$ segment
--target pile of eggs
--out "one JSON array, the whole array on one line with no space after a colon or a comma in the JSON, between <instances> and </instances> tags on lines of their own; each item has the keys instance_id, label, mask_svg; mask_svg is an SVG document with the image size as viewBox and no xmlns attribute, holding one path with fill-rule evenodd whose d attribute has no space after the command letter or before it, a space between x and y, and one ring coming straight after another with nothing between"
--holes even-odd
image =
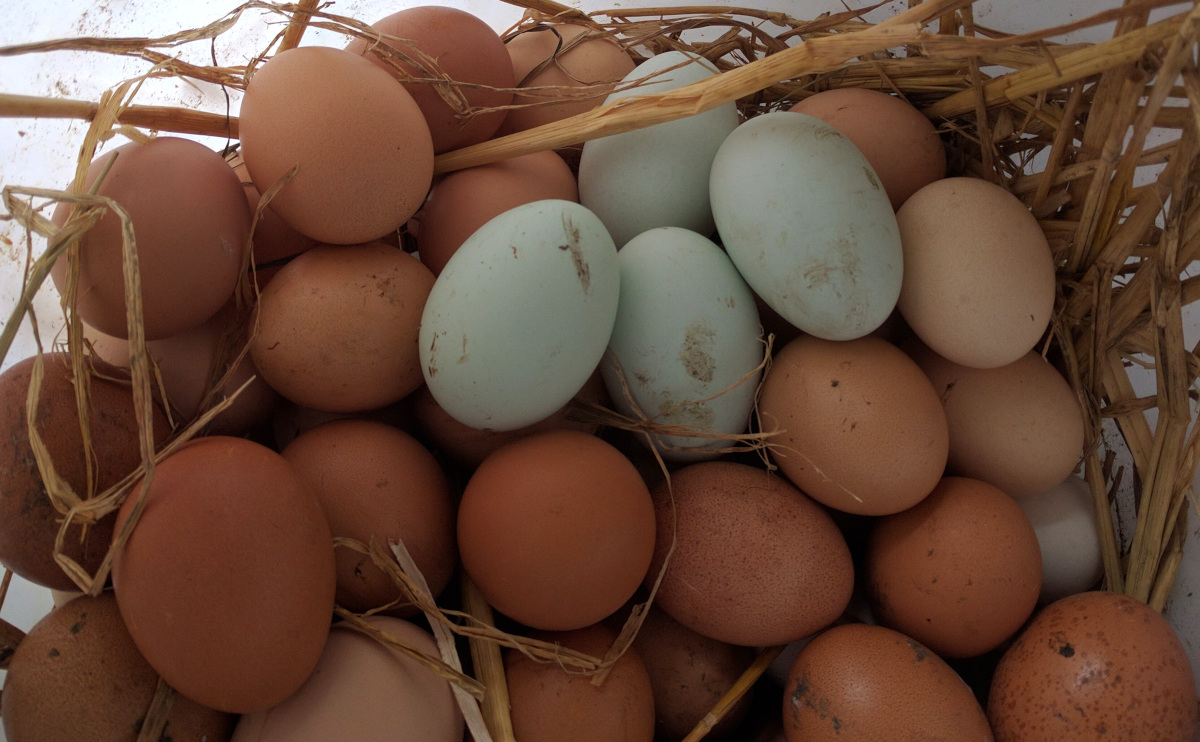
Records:
<instances>
[{"instance_id":1,"label":"pile of eggs","mask_svg":"<svg viewBox=\"0 0 1200 742\"><path fill-rule=\"evenodd\" d=\"M152 431L157 444L225 396L239 393L199 436L164 458L110 518L69 528L61 552L93 574L138 501L146 505L112 567L112 589L94 597L70 597L30 632L11 659L0 708L8 740L133 739L161 678L177 691L164 734L174 740L463 739L464 722L446 679L332 615L337 604L415 651L439 656L425 620L369 556L332 540L404 544L439 605L456 606L460 570L480 589L505 630L603 658L637 602L654 599L636 640L598 685L587 675L507 649L504 666L517 740L682 740L766 647L788 646L762 683L711 734L739 739L1190 740L1197 723L1196 687L1181 644L1160 615L1135 600L1096 590L1102 573L1089 489L1075 473L1085 439L1076 394L1041 351L1055 300L1055 266L1045 237L1027 207L997 184L946 174L946 155L933 125L901 98L854 88L816 93L792 107L743 121L732 103L699 115L585 143L576 168L549 150L434 177L434 155L570 116L603 101L561 86L607 84L608 102L680 87L718 74L712 64L685 52L660 53L637 67L619 45L580 26L541 26L504 42L469 13L431 6L407 9L374 24L399 54L359 38L344 49L304 46L276 54L252 73L240 108L238 156L228 160L195 141L163 136L100 154L86 183L125 208L135 232L147 339L161 393ZM130 365L120 223L111 212L81 239L77 273L60 260L53 277L84 323L96 372L89 380L91 461L85 458L69 357L60 353L16 363L0 377L0 562L17 574L60 591L75 587L52 556L60 517L48 499L25 417L31 379L42 375L35 423L56 475L76 493L103 491L139 466L138 425L120 367ZM249 265L257 301L247 317L233 298ZM462 86L431 84L431 63Z\"/></svg>"}]
</instances>

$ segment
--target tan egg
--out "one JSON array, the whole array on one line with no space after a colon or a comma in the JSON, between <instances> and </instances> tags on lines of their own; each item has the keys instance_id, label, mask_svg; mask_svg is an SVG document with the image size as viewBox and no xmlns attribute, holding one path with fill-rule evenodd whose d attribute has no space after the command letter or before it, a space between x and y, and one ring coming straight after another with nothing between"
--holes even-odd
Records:
<instances>
[{"instance_id":1,"label":"tan egg","mask_svg":"<svg viewBox=\"0 0 1200 742\"><path fill-rule=\"evenodd\" d=\"M905 511L879 519L869 537L865 566L872 609L879 622L912 637L945 658L973 657L993 649L1017 632L1036 607L1043 569L1035 530L1014 500L990 484L962 477L946 477L923 502Z\"/></svg>"},{"instance_id":2,"label":"tan egg","mask_svg":"<svg viewBox=\"0 0 1200 742\"><path fill-rule=\"evenodd\" d=\"M354 412L384 407L410 394L423 383L417 345L420 319L435 277L417 259L399 249L379 243L361 245L317 247L285 265L261 294L256 309L257 332L251 341L250 355L263 378L284 397L303 406L330 412Z\"/></svg>"},{"instance_id":3,"label":"tan egg","mask_svg":"<svg viewBox=\"0 0 1200 742\"><path fill-rule=\"evenodd\" d=\"M1187 653L1172 627L1161 615L1137 599L1107 592L1089 592L1063 598L1042 610L1003 655L994 674L988 700L988 715L998 742L1082 742L1094 740L1153 740L1157 742L1191 742L1197 730L1197 690Z\"/></svg>"},{"instance_id":4,"label":"tan egg","mask_svg":"<svg viewBox=\"0 0 1200 742\"><path fill-rule=\"evenodd\" d=\"M437 182L421 212L418 242L420 259L437 276L460 245L486 222L511 208L542 199L557 199L578 202L578 191L574 175L562 158L551 150L536 153L450 173Z\"/></svg>"},{"instance_id":5,"label":"tan egg","mask_svg":"<svg viewBox=\"0 0 1200 742\"><path fill-rule=\"evenodd\" d=\"M904 278L897 306L910 326L926 345L943 357L960 364L978 368L993 368L1012 363L1031 350L1045 332L1053 309L1055 290L1055 267L1048 243L1036 219L1018 198L996 185L978 178L956 177L934 182L915 193L897 213L904 255Z\"/></svg>"},{"instance_id":6,"label":"tan egg","mask_svg":"<svg viewBox=\"0 0 1200 742\"><path fill-rule=\"evenodd\" d=\"M1041 493L1060 483L1070 475L1081 458L1084 441L1084 422L1077 398L1064 377L1034 350L1012 363L992 369L973 369L946 360L926 348L915 349L911 354L931 380L945 410L949 429L949 471L993 484L1013 497L1021 498Z\"/></svg>"},{"instance_id":7,"label":"tan egg","mask_svg":"<svg viewBox=\"0 0 1200 742\"><path fill-rule=\"evenodd\" d=\"M945 415L930 381L902 351L883 340L870 336L840 343L802 335L777 352L763 384L759 405L763 430L780 432L771 439L773 458L788 479L819 502L845 512L866 515L881 515L898 512L916 504L932 490L944 472L949 442Z\"/></svg>"},{"instance_id":8,"label":"tan egg","mask_svg":"<svg viewBox=\"0 0 1200 742\"><path fill-rule=\"evenodd\" d=\"M613 666L601 686L592 685L592 677L576 672L569 672L554 662L537 662L514 650L505 653L505 666L515 738L524 742L615 742L650 742L654 739L655 709L650 678L637 650L630 647ZM554 643L602 659L616 638L616 633L598 624L568 632L534 634L532 638Z\"/></svg>"},{"instance_id":9,"label":"tan egg","mask_svg":"<svg viewBox=\"0 0 1200 742\"><path fill-rule=\"evenodd\" d=\"M401 82L420 108L431 133L434 151L439 153L481 142L491 137L502 123L512 99L513 76L507 51L498 34L479 18L461 9L428 5L407 8L373 23L372 27L385 36L380 45L396 48L401 56L372 53L366 40L356 39L346 47L347 51L364 56ZM441 91L432 84L408 81L414 79L436 79L440 75L465 84L450 91ZM421 65L415 65L401 57L415 58ZM497 109L484 112L470 113L470 109ZM443 95L455 98L455 104L447 103Z\"/></svg>"},{"instance_id":10,"label":"tan egg","mask_svg":"<svg viewBox=\"0 0 1200 742\"><path fill-rule=\"evenodd\" d=\"M498 134L514 133L573 116L599 106L619 82L635 68L634 62L614 40L598 36L580 43L574 40L593 29L575 24L539 24L506 42L517 86L526 88L592 86L576 95L567 96L553 90L514 95L513 104L526 106L510 110Z\"/></svg>"},{"instance_id":11,"label":"tan egg","mask_svg":"<svg viewBox=\"0 0 1200 742\"><path fill-rule=\"evenodd\" d=\"M936 740L940 742L991 742L992 736L987 719L972 691L950 666L922 644L898 632L882 627L863 624L848 624L829 629L809 642L800 652L790 670L784 694L783 719L788 742L832 742L836 740Z\"/></svg>"},{"instance_id":12,"label":"tan egg","mask_svg":"<svg viewBox=\"0 0 1200 742\"><path fill-rule=\"evenodd\" d=\"M831 518L820 507L778 475L743 464L716 461L691 465L672 473L669 487L664 483L653 491L658 527L654 559L645 579L648 585L656 579L671 547L675 545L654 603L682 625L718 641L747 646L783 645L814 633L837 619L850 601L855 573L847 544Z\"/></svg>"}]
</instances>

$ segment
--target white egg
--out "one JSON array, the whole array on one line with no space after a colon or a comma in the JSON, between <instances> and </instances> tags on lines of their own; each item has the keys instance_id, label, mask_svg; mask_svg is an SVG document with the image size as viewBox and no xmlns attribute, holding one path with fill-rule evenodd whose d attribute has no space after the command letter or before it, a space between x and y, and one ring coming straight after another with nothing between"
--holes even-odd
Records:
<instances>
[{"instance_id":1,"label":"white egg","mask_svg":"<svg viewBox=\"0 0 1200 742\"><path fill-rule=\"evenodd\" d=\"M600 220L586 208L568 201L546 200L526 204L502 213L479 228L455 253L435 282L424 309L419 336L420 359L427 386L438 404L457 421L478 429L511 430L542 420L566 404L581 388L598 365L608 343L616 316L620 281L616 248Z\"/></svg>"},{"instance_id":2,"label":"white egg","mask_svg":"<svg viewBox=\"0 0 1200 742\"><path fill-rule=\"evenodd\" d=\"M580 202L596 213L609 230L618 248L643 231L660 226L680 226L708 236L714 229L708 190L708 174L715 154L726 136L737 127L739 119L734 102L701 114L587 142L582 149L578 179ZM641 95L657 94L708 78L719 72L712 64L695 54L673 51L654 56L626 75L625 82L649 79L643 84L611 94L606 103Z\"/></svg>"},{"instance_id":3,"label":"white egg","mask_svg":"<svg viewBox=\"0 0 1200 742\"><path fill-rule=\"evenodd\" d=\"M751 288L788 322L805 332L827 340L848 340L862 337L880 326L894 309L901 289L903 258L898 227L890 202L871 166L851 142L831 126L811 116L789 112L775 112L753 118L735 130L721 146L711 168L710 191L716 226L727 252Z\"/></svg>"},{"instance_id":4,"label":"white egg","mask_svg":"<svg viewBox=\"0 0 1200 742\"><path fill-rule=\"evenodd\" d=\"M1096 530L1093 499L1089 486L1084 479L1073 475L1060 484L1044 492L1017 500L1018 504L1034 526L1042 553L1043 579L1039 600L1045 605L1067 596L1094 589L1104 573L1100 542Z\"/></svg>"}]
</instances>

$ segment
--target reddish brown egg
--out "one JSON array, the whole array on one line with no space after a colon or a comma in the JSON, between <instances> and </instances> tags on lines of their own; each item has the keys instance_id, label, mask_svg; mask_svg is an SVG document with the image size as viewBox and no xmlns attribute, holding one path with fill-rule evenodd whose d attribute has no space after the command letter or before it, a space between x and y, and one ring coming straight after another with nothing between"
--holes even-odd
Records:
<instances>
[{"instance_id":1,"label":"reddish brown egg","mask_svg":"<svg viewBox=\"0 0 1200 742\"><path fill-rule=\"evenodd\" d=\"M995 670L988 701L988 715L998 742L1080 742L1095 740L1153 740L1157 742L1191 742L1197 729L1197 690L1186 651L1171 626L1161 615L1137 599L1107 592L1089 592L1063 598L1042 610L1006 652Z\"/></svg>"},{"instance_id":2,"label":"reddish brown egg","mask_svg":"<svg viewBox=\"0 0 1200 742\"><path fill-rule=\"evenodd\" d=\"M995 648L1018 631L1035 609L1041 585L1042 567L1040 550L1034 528L1014 500L992 485L965 477L945 477L927 498L911 509L879 519L870 535L865 566L873 612L881 623L909 635L944 657L959 658L976 656Z\"/></svg>"},{"instance_id":3,"label":"reddish brown egg","mask_svg":"<svg viewBox=\"0 0 1200 742\"><path fill-rule=\"evenodd\" d=\"M163 678L180 692L212 708L239 714L272 707L297 690L315 667L328 633L334 601L335 567L329 527L317 499L286 460L261 445L239 438L211 437L194 440L163 460L155 469L141 517L113 566L113 580L121 613L138 648ZM143 489L137 485L121 510L117 528L130 516Z\"/></svg>"},{"instance_id":4,"label":"reddish brown egg","mask_svg":"<svg viewBox=\"0 0 1200 742\"><path fill-rule=\"evenodd\" d=\"M788 742L833 742L837 740L935 740L947 742L992 742L987 720L972 691L949 665L923 645L898 632L882 627L863 624L848 624L829 629L809 642L799 653L788 675L782 713Z\"/></svg>"},{"instance_id":5,"label":"reddish brown egg","mask_svg":"<svg viewBox=\"0 0 1200 742\"><path fill-rule=\"evenodd\" d=\"M750 646L774 646L800 639L834 622L850 601L854 578L850 551L832 519L816 504L782 478L759 468L731 462L706 462L679 469L653 492L658 526L654 560L646 577L647 584L656 580L669 549L674 548L655 603L678 622L699 633L726 643Z\"/></svg>"},{"instance_id":6,"label":"reddish brown egg","mask_svg":"<svg viewBox=\"0 0 1200 742\"><path fill-rule=\"evenodd\" d=\"M550 630L573 630L598 622L621 607L642 581L654 549L655 517L650 495L635 467L612 446L592 436L574 431L555 431L526 437L497 450L480 465L465 488L458 514L457 536L463 567L495 609L531 627Z\"/></svg>"}]
</instances>

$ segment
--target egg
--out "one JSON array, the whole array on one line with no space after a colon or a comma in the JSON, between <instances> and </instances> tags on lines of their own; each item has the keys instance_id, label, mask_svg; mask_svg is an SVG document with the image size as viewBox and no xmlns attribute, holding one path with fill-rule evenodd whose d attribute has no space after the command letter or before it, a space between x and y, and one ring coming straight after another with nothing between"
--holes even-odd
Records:
<instances>
[{"instance_id":1,"label":"egg","mask_svg":"<svg viewBox=\"0 0 1200 742\"><path fill-rule=\"evenodd\" d=\"M759 408L763 430L774 434L768 439L773 459L790 481L819 502L845 512L866 515L886 515L914 506L933 490L944 473L949 444L946 418L933 387L917 365L895 346L873 336L840 343L803 335L784 346L774 357L761 389Z\"/></svg>"},{"instance_id":2,"label":"egg","mask_svg":"<svg viewBox=\"0 0 1200 742\"><path fill-rule=\"evenodd\" d=\"M1055 267L1048 243L1036 219L1018 198L999 186L978 178L956 177L933 182L912 195L896 215L903 245L904 279L897 306L918 337L937 354L960 365L978 368L993 368L1013 363L1033 349L1046 330L1053 310L1055 291Z\"/></svg>"},{"instance_id":3,"label":"egg","mask_svg":"<svg viewBox=\"0 0 1200 742\"><path fill-rule=\"evenodd\" d=\"M285 261L316 246L317 242L293 229L276 214L269 204L260 210L261 194L251 178L239 151L228 161L241 182L251 213L257 215L257 221L254 225L252 237L254 277L259 288L264 288Z\"/></svg>"},{"instance_id":4,"label":"egg","mask_svg":"<svg viewBox=\"0 0 1200 742\"><path fill-rule=\"evenodd\" d=\"M1161 615L1135 598L1107 592L1086 592L1059 600L1043 609L1002 656L994 675L988 699L988 716L998 742L1081 742L1099 739L1152 740L1159 742L1191 742L1197 730L1197 692L1187 654L1175 632Z\"/></svg>"},{"instance_id":5,"label":"egg","mask_svg":"<svg viewBox=\"0 0 1200 742\"><path fill-rule=\"evenodd\" d=\"M1066 596L1094 589L1102 578L1104 570L1101 544L1097 530L1093 497L1086 481L1080 477L1072 475L1057 485L1017 502L1035 529L1043 559L1043 578L1039 601L1047 605Z\"/></svg>"},{"instance_id":6,"label":"egg","mask_svg":"<svg viewBox=\"0 0 1200 742\"><path fill-rule=\"evenodd\" d=\"M820 742L851 739L860 740L909 739L914 740L961 740L965 742L989 742L993 739L986 716L969 687L948 664L922 644L892 629L862 624L850 624L833 627L813 639L800 652L790 670L784 693L783 719L787 742Z\"/></svg>"}]
</instances>

